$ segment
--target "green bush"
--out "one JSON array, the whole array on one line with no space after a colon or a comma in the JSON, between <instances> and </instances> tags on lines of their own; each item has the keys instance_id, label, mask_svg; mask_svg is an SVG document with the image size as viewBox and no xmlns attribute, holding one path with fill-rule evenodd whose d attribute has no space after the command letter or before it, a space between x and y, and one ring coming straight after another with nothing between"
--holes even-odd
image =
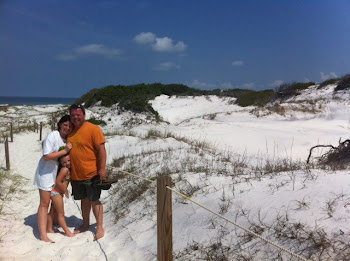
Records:
<instances>
[{"instance_id":1,"label":"green bush","mask_svg":"<svg viewBox=\"0 0 350 261\"><path fill-rule=\"evenodd\" d=\"M135 112L139 112L148 111L155 113L152 108L148 103L149 101L162 94L169 95L169 96L176 95L182 95L186 96L191 95L201 95L202 91L190 88L184 85L178 84L173 84L165 85L158 83L152 84L142 84L127 86L123 86L119 85L115 86L111 85L100 89L93 89L88 93L78 100L78 103L85 103L86 107L93 106L96 102L101 101L102 106L110 107L114 104L118 104L121 109L130 110Z\"/></svg>"},{"instance_id":2,"label":"green bush","mask_svg":"<svg viewBox=\"0 0 350 261\"><path fill-rule=\"evenodd\" d=\"M276 98L279 99L287 99L300 94L302 90L304 90L315 84L314 82L301 83L299 82L289 83L291 84L285 83L281 85L280 85L276 92Z\"/></svg>"},{"instance_id":3,"label":"green bush","mask_svg":"<svg viewBox=\"0 0 350 261\"><path fill-rule=\"evenodd\" d=\"M318 88L321 88L331 84L335 84L339 82L340 80L340 78L331 78L333 79L329 79L321 83Z\"/></svg>"},{"instance_id":4,"label":"green bush","mask_svg":"<svg viewBox=\"0 0 350 261\"><path fill-rule=\"evenodd\" d=\"M6 112L8 110L9 106L0 106L0 111L2 111Z\"/></svg>"},{"instance_id":5,"label":"green bush","mask_svg":"<svg viewBox=\"0 0 350 261\"><path fill-rule=\"evenodd\" d=\"M93 117L87 120L87 121L93 124L98 125L105 126L106 124L106 122L102 120L99 120Z\"/></svg>"},{"instance_id":6,"label":"green bush","mask_svg":"<svg viewBox=\"0 0 350 261\"><path fill-rule=\"evenodd\" d=\"M275 92L273 90L255 91L249 91L247 90L246 92L242 92L238 97L236 103L241 106L243 107L250 106L252 105L261 107L265 105L269 102L273 100L275 96Z\"/></svg>"},{"instance_id":7,"label":"green bush","mask_svg":"<svg viewBox=\"0 0 350 261\"><path fill-rule=\"evenodd\" d=\"M156 116L157 122L161 119L156 111L155 111L149 103L149 101L162 94L170 96L188 96L215 95L221 97L233 97L237 98L236 103L241 106L247 106L252 105L259 106L263 106L274 98L275 94L273 90L256 91L243 89L233 89L221 90L217 89L210 91L194 89L181 84L166 84L155 83L151 84L140 84L128 86L116 85L118 86L110 85L100 89L93 89L79 99L76 103L85 103L85 107L89 107L100 101L102 106L109 107L117 103L121 110L129 110L137 113L144 112L149 112Z\"/></svg>"},{"instance_id":8,"label":"green bush","mask_svg":"<svg viewBox=\"0 0 350 261\"><path fill-rule=\"evenodd\" d=\"M350 89L350 74L348 74L342 77L334 91L336 91Z\"/></svg>"}]
</instances>

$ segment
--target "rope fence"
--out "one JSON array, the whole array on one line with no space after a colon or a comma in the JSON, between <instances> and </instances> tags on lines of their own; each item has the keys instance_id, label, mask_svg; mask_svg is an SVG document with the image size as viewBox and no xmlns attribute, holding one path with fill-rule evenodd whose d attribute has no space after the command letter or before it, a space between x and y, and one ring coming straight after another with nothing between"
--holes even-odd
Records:
<instances>
[{"instance_id":1,"label":"rope fence","mask_svg":"<svg viewBox=\"0 0 350 261\"><path fill-rule=\"evenodd\" d=\"M1 165L4 165L5 160L6 162L6 170L10 170L10 163L9 146L9 142L13 142L13 123L11 122L7 123L9 124L5 124L10 126L9 131L5 131L3 134L4 139L3 144L4 142L4 155L5 153L4 159L1 160ZM43 128L43 124L44 123L40 122L40 128L39 126L35 121L34 124L34 132L39 132L40 129L39 140L42 141ZM9 141L9 137L10 135L10 139Z\"/></svg>"},{"instance_id":2,"label":"rope fence","mask_svg":"<svg viewBox=\"0 0 350 261\"><path fill-rule=\"evenodd\" d=\"M241 225L240 225L233 221L220 214L209 208L195 201L189 197L176 190L172 188L168 185L165 185L166 189L191 202L211 213L224 220L245 231L246 232L275 247L282 251L283 251L300 260L305 261L309 261L309 260L299 255L280 245L256 233ZM122 170L118 169L116 170L125 174L141 179L145 180L151 183L157 183L157 185L159 185L159 181L157 182L153 180ZM172 260L172 258L170 259L160 259L158 256L158 260ZM157 202L159 202L159 196L157 192ZM158 239L158 241L167 241L163 239L162 240ZM170 216L171 218L171 214L166 214L166 216ZM171 183L172 182L168 180L168 184L169 182ZM157 188L157 191L159 191L159 188Z\"/></svg>"}]
</instances>

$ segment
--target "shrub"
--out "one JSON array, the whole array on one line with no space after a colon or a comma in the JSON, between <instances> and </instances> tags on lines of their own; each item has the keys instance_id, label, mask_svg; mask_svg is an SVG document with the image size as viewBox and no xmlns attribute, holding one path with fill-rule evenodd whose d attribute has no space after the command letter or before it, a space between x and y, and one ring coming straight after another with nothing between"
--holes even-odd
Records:
<instances>
[{"instance_id":1,"label":"shrub","mask_svg":"<svg viewBox=\"0 0 350 261\"><path fill-rule=\"evenodd\" d=\"M301 83L299 82L289 83L291 84L285 83L281 85L280 85L276 92L276 98L283 99L287 99L300 94L302 90L304 90L315 84L314 82Z\"/></svg>"},{"instance_id":2,"label":"shrub","mask_svg":"<svg viewBox=\"0 0 350 261\"><path fill-rule=\"evenodd\" d=\"M87 120L87 121L93 124L98 125L105 126L106 124L106 122L102 120L99 120L93 117Z\"/></svg>"},{"instance_id":3,"label":"shrub","mask_svg":"<svg viewBox=\"0 0 350 261\"><path fill-rule=\"evenodd\" d=\"M350 74L346 74L348 75L343 76L337 86L334 91L336 91L350 89Z\"/></svg>"},{"instance_id":4,"label":"shrub","mask_svg":"<svg viewBox=\"0 0 350 261\"><path fill-rule=\"evenodd\" d=\"M272 90L266 90L262 91L249 91L240 94L236 101L237 104L243 107L253 105L261 107L265 105L269 102L272 101L275 96L275 92Z\"/></svg>"},{"instance_id":5,"label":"shrub","mask_svg":"<svg viewBox=\"0 0 350 261\"><path fill-rule=\"evenodd\" d=\"M261 106L265 105L268 102L274 97L274 90L268 90L256 92L251 90L235 89L221 90L217 89L209 91L194 89L181 84L170 84L166 85L158 83L151 84L142 84L127 86L118 85L116 86L111 85L100 89L94 89L89 92L80 98L76 103L85 103L85 107L89 107L100 101L102 106L108 107L118 103L120 109L129 110L137 113L144 112L148 112L155 115L158 122L160 119L158 114L149 103L149 101L162 94L170 96L176 95L177 96L185 96L216 95L220 97L234 97L238 99L237 103L242 106L256 105Z\"/></svg>"},{"instance_id":6,"label":"shrub","mask_svg":"<svg viewBox=\"0 0 350 261\"><path fill-rule=\"evenodd\" d=\"M169 95L169 96L176 95L190 96L193 95L201 95L207 92L190 88L184 85L178 84L173 84L165 85L158 83L152 84L142 84L127 86L118 85L116 86L111 85L100 89L94 89L83 96L76 102L81 103L85 103L86 107L89 107L100 101L102 106L109 107L117 103L121 109L128 110L138 113L143 112L149 112L155 115L157 120L159 120L159 116L149 103L149 101L162 94Z\"/></svg>"},{"instance_id":7,"label":"shrub","mask_svg":"<svg viewBox=\"0 0 350 261\"><path fill-rule=\"evenodd\" d=\"M331 84L335 84L339 82L340 80L340 78L331 78L333 79L329 79L321 83L318 88L321 88Z\"/></svg>"}]
</instances>

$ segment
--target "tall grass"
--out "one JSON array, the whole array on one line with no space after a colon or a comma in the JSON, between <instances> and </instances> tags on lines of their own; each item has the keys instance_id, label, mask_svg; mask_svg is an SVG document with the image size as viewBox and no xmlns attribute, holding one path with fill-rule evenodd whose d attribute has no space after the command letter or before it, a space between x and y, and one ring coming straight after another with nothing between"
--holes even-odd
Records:
<instances>
[{"instance_id":1,"label":"tall grass","mask_svg":"<svg viewBox=\"0 0 350 261\"><path fill-rule=\"evenodd\" d=\"M5 170L3 167L0 167L0 216L3 212L4 205L8 203L7 199L11 197L15 193L22 191L21 188L24 182L24 178L22 176L15 174L10 171Z\"/></svg>"}]
</instances>

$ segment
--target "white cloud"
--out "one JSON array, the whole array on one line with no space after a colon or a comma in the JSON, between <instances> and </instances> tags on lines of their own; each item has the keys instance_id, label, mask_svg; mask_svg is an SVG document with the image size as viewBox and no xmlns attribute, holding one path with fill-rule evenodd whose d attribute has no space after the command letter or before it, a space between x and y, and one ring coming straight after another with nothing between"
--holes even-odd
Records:
<instances>
[{"instance_id":1,"label":"white cloud","mask_svg":"<svg viewBox=\"0 0 350 261\"><path fill-rule=\"evenodd\" d=\"M276 87L278 87L284 83L284 81L280 80L275 80L271 85L271 86Z\"/></svg>"},{"instance_id":2,"label":"white cloud","mask_svg":"<svg viewBox=\"0 0 350 261\"><path fill-rule=\"evenodd\" d=\"M63 61L76 60L76 59L90 55L98 55L103 56L107 58L112 58L119 57L122 53L122 51L118 49L105 47L104 45L100 44L87 44L89 45L84 45L76 48L68 52L57 55L56 58Z\"/></svg>"},{"instance_id":3,"label":"white cloud","mask_svg":"<svg viewBox=\"0 0 350 261\"><path fill-rule=\"evenodd\" d=\"M169 71L173 69L180 69L180 66L175 64L171 62L163 62L165 63L160 63L159 65L154 68L154 70L159 71Z\"/></svg>"},{"instance_id":4,"label":"white cloud","mask_svg":"<svg viewBox=\"0 0 350 261\"><path fill-rule=\"evenodd\" d=\"M134 41L140 44L146 44L151 43L152 45L155 41L156 43L156 38L155 34L154 34L150 32L144 32L134 37Z\"/></svg>"},{"instance_id":5,"label":"white cloud","mask_svg":"<svg viewBox=\"0 0 350 261\"><path fill-rule=\"evenodd\" d=\"M154 51L161 52L182 52L186 50L187 48L186 43L185 45L183 41L179 41L175 45L172 39L168 37L164 37L160 38L161 37L156 37L156 35L150 32L143 32L134 37L134 41L138 43L139 44L143 44L151 46L151 47Z\"/></svg>"},{"instance_id":6,"label":"white cloud","mask_svg":"<svg viewBox=\"0 0 350 261\"><path fill-rule=\"evenodd\" d=\"M245 83L247 84L243 84L242 87L245 89L252 89L256 86L255 83Z\"/></svg>"},{"instance_id":7,"label":"white cloud","mask_svg":"<svg viewBox=\"0 0 350 261\"><path fill-rule=\"evenodd\" d=\"M221 84L222 89L232 89L233 88L233 84L228 82L224 83Z\"/></svg>"},{"instance_id":8,"label":"white cloud","mask_svg":"<svg viewBox=\"0 0 350 261\"><path fill-rule=\"evenodd\" d=\"M244 62L240 60L236 60L238 61L234 61L232 62L232 66L243 66L244 64Z\"/></svg>"},{"instance_id":9,"label":"white cloud","mask_svg":"<svg viewBox=\"0 0 350 261\"><path fill-rule=\"evenodd\" d=\"M69 61L77 59L75 58L77 57L71 54L60 54L56 56L56 59L58 60L65 61Z\"/></svg>"},{"instance_id":10,"label":"white cloud","mask_svg":"<svg viewBox=\"0 0 350 261\"><path fill-rule=\"evenodd\" d=\"M194 80L193 82L188 85L194 88L196 88L209 89L216 88L216 85L214 84L209 83L201 82L197 80Z\"/></svg>"},{"instance_id":11,"label":"white cloud","mask_svg":"<svg viewBox=\"0 0 350 261\"><path fill-rule=\"evenodd\" d=\"M323 81L334 78L338 78L338 77L335 72L331 72L327 74L328 73L320 72L321 80Z\"/></svg>"},{"instance_id":12,"label":"white cloud","mask_svg":"<svg viewBox=\"0 0 350 261\"><path fill-rule=\"evenodd\" d=\"M82 46L75 49L76 53L81 54L91 54L102 55L107 57L111 57L120 55L121 53L120 49L108 48L101 44L90 44L88 45Z\"/></svg>"},{"instance_id":13,"label":"white cloud","mask_svg":"<svg viewBox=\"0 0 350 261\"><path fill-rule=\"evenodd\" d=\"M303 82L307 83L312 81L307 77L304 77L304 81Z\"/></svg>"}]
</instances>

